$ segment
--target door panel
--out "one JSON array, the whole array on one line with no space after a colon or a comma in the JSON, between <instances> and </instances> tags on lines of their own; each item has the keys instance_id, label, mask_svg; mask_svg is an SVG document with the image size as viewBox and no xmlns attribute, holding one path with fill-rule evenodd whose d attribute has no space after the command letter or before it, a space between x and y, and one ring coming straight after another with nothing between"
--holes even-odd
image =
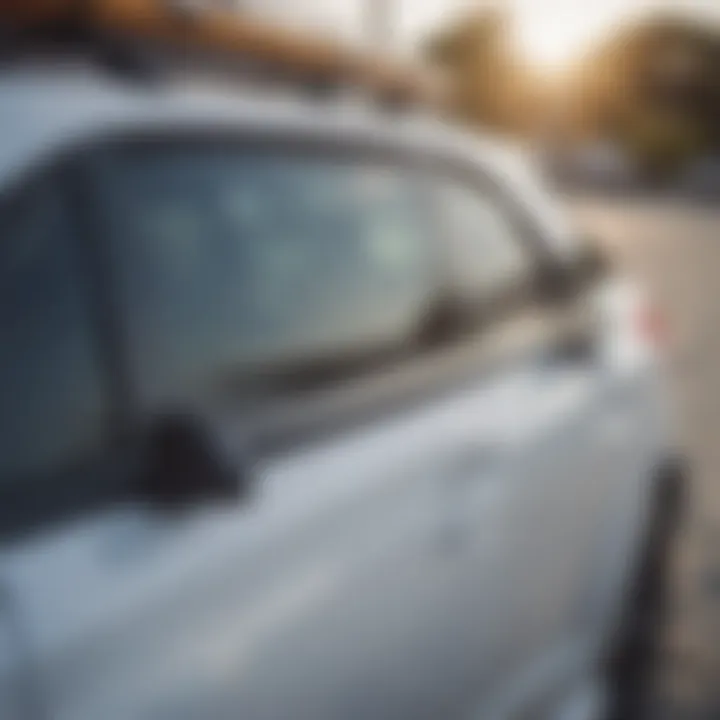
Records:
<instances>
[{"instance_id":1,"label":"door panel","mask_svg":"<svg viewBox=\"0 0 720 720\"><path fill-rule=\"evenodd\" d=\"M650 446L652 419L639 419L650 403L631 388L637 381L600 364L582 366L558 365L538 371L537 378L548 397L568 396L563 412L546 417L541 441L533 444L529 453L528 480L531 472L537 481L526 482L521 501L512 505L517 557L510 565L524 579L527 589L519 606L517 626L531 652L531 663L542 663L543 656L551 658L558 648L576 648L563 671L572 671L579 658L598 651L608 630L608 608L616 608L620 597L621 581L633 555L638 527L642 527L641 508L643 481L650 476L658 449Z\"/></svg>"},{"instance_id":2,"label":"door panel","mask_svg":"<svg viewBox=\"0 0 720 720\"><path fill-rule=\"evenodd\" d=\"M512 524L514 528L512 569L516 578L515 585L524 590L518 593L517 618L517 641L522 647L526 663L542 662L542 656L552 657L561 647L578 640L577 603L585 590L585 564L591 552L593 518L596 508L598 485L590 460L590 414L596 400L597 380L587 368L537 367L532 380L538 411L534 428L527 436L527 452L513 479L517 483L516 502L512 504Z\"/></svg>"},{"instance_id":3,"label":"door panel","mask_svg":"<svg viewBox=\"0 0 720 720\"><path fill-rule=\"evenodd\" d=\"M508 632L502 647L507 661L498 707L515 702L522 689L553 673L557 657L577 657L566 648L581 640L578 605L587 592L587 564L594 540L594 513L598 512L601 471L589 472L595 460L592 454L592 417L600 397L601 376L591 356L567 359L561 348L580 320L582 300L551 303L535 296L532 277L547 259L547 248L538 247L539 230L533 222L501 188L467 165L447 169L447 175L434 181L438 211L455 261L451 265L456 276L456 290L466 306L480 308L479 321L485 331L515 326L520 341L508 358L518 369L513 379L513 398L507 405L509 416L503 496L508 527L503 552L503 604ZM487 303L498 308L496 313L481 312ZM529 323L519 321L527 315Z\"/></svg>"},{"instance_id":4,"label":"door panel","mask_svg":"<svg viewBox=\"0 0 720 720\"><path fill-rule=\"evenodd\" d=\"M427 239L413 184L405 173L361 165L277 156L248 159L245 150L225 154L179 144L169 153L133 152L96 170L98 220L108 220L98 256L107 260L103 288L112 299L123 353L113 359L138 426L127 429L132 440L154 414L175 406L205 419L231 460L255 459L246 471L253 490L247 505L198 503L172 510L147 500L95 506L2 548L0 574L18 598L49 720L208 718L431 718L465 715L505 672L504 512L503 448L512 434L513 379L502 368L485 377L483 365L464 355L465 386L451 385L458 368L429 355L424 363L442 382L426 389L414 370L423 353L413 340L435 291L437 248ZM370 419L331 427L325 436L303 438L311 418L330 396L353 396L353 383L379 377L380 393L369 394ZM264 451L259 427L266 408L304 396L307 410L287 416L301 436L281 451ZM135 487L130 458L88 479L99 487ZM406 386L411 377L413 402L399 410L384 403ZM274 368L279 356L283 361L277 376L254 376L257 366ZM391 365L367 363L365 356L385 353ZM332 361L342 358L306 372L316 355ZM362 362L344 364L356 351Z\"/></svg>"},{"instance_id":5,"label":"door panel","mask_svg":"<svg viewBox=\"0 0 720 720\"><path fill-rule=\"evenodd\" d=\"M388 424L257 466L258 493L250 507L195 511L186 518L163 518L138 510L110 515L47 537L4 557L4 571L21 599L36 650L51 718L216 717L378 718L459 716L499 672L503 611L496 572L503 566L502 505L485 495L485 488L501 488L482 468L464 465L478 476L469 514L458 518L456 505L437 502L448 491L458 446L483 448L490 440L488 419L500 400L495 386L492 393L479 389ZM445 543L448 522L465 524L458 544Z\"/></svg>"},{"instance_id":6,"label":"door panel","mask_svg":"<svg viewBox=\"0 0 720 720\"><path fill-rule=\"evenodd\" d=\"M15 598L6 588L0 587L0 717L15 718L22 720L35 718L42 707L41 698L37 696L38 689L36 683L35 669L29 661L29 653Z\"/></svg>"}]
</instances>

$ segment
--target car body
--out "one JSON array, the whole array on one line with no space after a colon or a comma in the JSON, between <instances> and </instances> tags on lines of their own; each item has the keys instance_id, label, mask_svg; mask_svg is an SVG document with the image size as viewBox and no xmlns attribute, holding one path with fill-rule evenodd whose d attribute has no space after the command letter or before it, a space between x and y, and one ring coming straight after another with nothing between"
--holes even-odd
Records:
<instances>
[{"instance_id":1,"label":"car body","mask_svg":"<svg viewBox=\"0 0 720 720\"><path fill-rule=\"evenodd\" d=\"M551 293L537 278L572 278L580 252L572 231L512 153L490 138L477 138L425 119L389 116L355 104L268 97L252 90L146 87L83 65L17 66L0 72L0 275L2 404L0 514L0 716L20 720L274 719L592 717L605 693L601 666L640 547L657 469L673 452L672 424L655 349L636 323L643 301L631 285L612 274Z\"/></svg>"}]
</instances>

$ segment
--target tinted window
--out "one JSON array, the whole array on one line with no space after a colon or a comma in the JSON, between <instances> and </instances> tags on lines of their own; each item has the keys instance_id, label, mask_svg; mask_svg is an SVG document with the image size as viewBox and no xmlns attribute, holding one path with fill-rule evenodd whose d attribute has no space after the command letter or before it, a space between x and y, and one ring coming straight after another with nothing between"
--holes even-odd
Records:
<instances>
[{"instance_id":1,"label":"tinted window","mask_svg":"<svg viewBox=\"0 0 720 720\"><path fill-rule=\"evenodd\" d=\"M524 279L529 271L529 258L515 227L505 210L492 195L480 192L474 187L450 179L436 183L438 203L446 239L450 245L454 277L462 292L472 296L489 297Z\"/></svg>"},{"instance_id":2,"label":"tinted window","mask_svg":"<svg viewBox=\"0 0 720 720\"><path fill-rule=\"evenodd\" d=\"M4 201L0 210L0 413L0 479L57 469L78 459L100 442L105 414L101 384L95 358L88 313L89 309L68 212L58 185L49 180L23 189Z\"/></svg>"},{"instance_id":3,"label":"tinted window","mask_svg":"<svg viewBox=\"0 0 720 720\"><path fill-rule=\"evenodd\" d=\"M224 381L280 364L346 355L406 339L419 323L424 303L429 294L430 254L412 184L399 170L315 158L263 156L196 146L188 148L130 149L107 158L102 167L104 202L134 371L142 398L157 401L222 392Z\"/></svg>"}]
</instances>

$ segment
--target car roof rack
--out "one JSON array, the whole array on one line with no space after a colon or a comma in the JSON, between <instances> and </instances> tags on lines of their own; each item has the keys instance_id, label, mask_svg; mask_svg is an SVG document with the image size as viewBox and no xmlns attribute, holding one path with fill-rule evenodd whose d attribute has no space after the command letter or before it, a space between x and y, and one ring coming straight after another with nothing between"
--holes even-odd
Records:
<instances>
[{"instance_id":1,"label":"car roof rack","mask_svg":"<svg viewBox=\"0 0 720 720\"><path fill-rule=\"evenodd\" d=\"M397 63L364 54L329 41L283 30L249 17L239 11L221 9L201 0L3 0L0 10L0 30L3 36L6 60L26 54L63 52L82 55L118 72L151 76L190 71L211 73L267 84L286 84L305 91L324 94L339 91L358 93L387 108L428 106L432 101L431 89L418 73Z\"/></svg>"}]
</instances>

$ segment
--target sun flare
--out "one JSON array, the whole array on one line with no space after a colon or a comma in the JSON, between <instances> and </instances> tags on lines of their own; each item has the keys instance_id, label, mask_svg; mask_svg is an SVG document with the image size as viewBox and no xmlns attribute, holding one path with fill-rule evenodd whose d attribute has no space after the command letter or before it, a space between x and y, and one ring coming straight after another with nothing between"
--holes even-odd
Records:
<instances>
[{"instance_id":1,"label":"sun flare","mask_svg":"<svg viewBox=\"0 0 720 720\"><path fill-rule=\"evenodd\" d=\"M563 71L571 67L602 30L607 30L614 15L615 0L593 7L581 2L566 0L515 0L516 20L516 33L519 50L526 60L541 70Z\"/></svg>"},{"instance_id":2,"label":"sun flare","mask_svg":"<svg viewBox=\"0 0 720 720\"><path fill-rule=\"evenodd\" d=\"M566 68L577 57L583 46L583 37L576 28L559 25L541 24L532 25L523 23L518 31L520 48L527 61L544 69L561 70Z\"/></svg>"}]
</instances>

